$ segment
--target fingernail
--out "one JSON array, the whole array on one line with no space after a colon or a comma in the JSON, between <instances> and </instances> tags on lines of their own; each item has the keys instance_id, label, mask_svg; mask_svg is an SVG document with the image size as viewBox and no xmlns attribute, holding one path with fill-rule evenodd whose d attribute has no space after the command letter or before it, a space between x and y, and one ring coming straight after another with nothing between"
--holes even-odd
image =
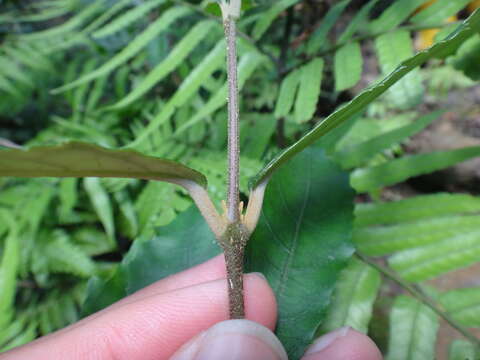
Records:
<instances>
[{"instance_id":1,"label":"fingernail","mask_svg":"<svg viewBox=\"0 0 480 360\"><path fill-rule=\"evenodd\" d=\"M347 334L351 327L346 326L338 329L323 336L319 338L309 347L305 353L305 355L309 355L321 352L327 348L331 345L337 340L347 335Z\"/></svg>"},{"instance_id":2,"label":"fingernail","mask_svg":"<svg viewBox=\"0 0 480 360\"><path fill-rule=\"evenodd\" d=\"M264 274L263 274L259 272L253 272L249 274L254 275L255 275L267 281L268 281Z\"/></svg>"},{"instance_id":3,"label":"fingernail","mask_svg":"<svg viewBox=\"0 0 480 360\"><path fill-rule=\"evenodd\" d=\"M170 360L243 360L247 359L252 360L287 360L286 352L280 342L270 330L260 324L247 320L229 320L217 324L205 332L196 337L179 350Z\"/></svg>"}]
</instances>

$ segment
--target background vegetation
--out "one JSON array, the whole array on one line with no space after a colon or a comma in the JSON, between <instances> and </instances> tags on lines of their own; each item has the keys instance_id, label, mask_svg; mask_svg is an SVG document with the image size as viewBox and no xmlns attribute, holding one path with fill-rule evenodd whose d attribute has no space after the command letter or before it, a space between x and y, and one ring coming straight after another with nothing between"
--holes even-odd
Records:
<instances>
[{"instance_id":1,"label":"background vegetation","mask_svg":"<svg viewBox=\"0 0 480 360\"><path fill-rule=\"evenodd\" d=\"M474 359L479 341L474 335L480 325L480 285L478 278L480 252L478 162L452 166L480 155L479 120L480 36L478 30L458 47L408 74L382 96L320 141L319 145L340 168L348 172L350 185L356 192L353 229L349 229L358 250L339 278L325 319L317 334L348 324L371 335L389 359ZM201 1L168 0L74 0L0 1L0 147L60 144L67 140L80 140L114 148L127 146L148 154L180 161L208 175L210 193L218 204L224 198L226 159L226 79L222 27L215 8ZM0 349L6 350L62 327L126 294L118 283L126 284L129 293L164 275L162 266L173 271L189 264L169 263L166 252L190 247L171 235L184 225L197 229L198 236L208 238L208 230L198 224L188 196L174 185L127 179L0 179ZM242 194L248 195L248 180L271 158L371 84L383 78L414 53L448 37L479 4L468 0L272 1L262 0L249 4L239 24L242 148ZM349 206L327 200L329 181L314 183L325 190L318 195L318 214ZM340 169L318 163L317 178L326 173L341 177ZM196 262L219 250L192 249ZM156 269L140 278L136 271L139 267ZM309 156L320 157L316 149ZM253 249L248 258L256 259Z\"/></svg>"}]
</instances>

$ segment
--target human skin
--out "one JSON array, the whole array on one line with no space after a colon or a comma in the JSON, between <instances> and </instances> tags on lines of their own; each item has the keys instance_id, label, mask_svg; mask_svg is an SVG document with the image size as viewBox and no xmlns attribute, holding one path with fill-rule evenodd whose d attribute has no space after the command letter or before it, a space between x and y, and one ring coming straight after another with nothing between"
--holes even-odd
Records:
<instances>
[{"instance_id":1,"label":"human skin","mask_svg":"<svg viewBox=\"0 0 480 360\"><path fill-rule=\"evenodd\" d=\"M218 323L228 319L228 299L225 281L225 266L223 254L202 264L159 281L68 327L33 342L0 355L0 360L133 360L159 360L168 359L183 345L196 336ZM273 292L261 274L245 274L245 302L246 318L264 326L273 331L277 316L277 307ZM347 341L352 337L361 354L365 345L368 352L370 344L363 344L368 338L351 330L353 334L338 340ZM359 360L375 360L380 358L364 357L355 357ZM309 355L305 359L318 359ZM342 348L348 347L346 342Z\"/></svg>"}]
</instances>

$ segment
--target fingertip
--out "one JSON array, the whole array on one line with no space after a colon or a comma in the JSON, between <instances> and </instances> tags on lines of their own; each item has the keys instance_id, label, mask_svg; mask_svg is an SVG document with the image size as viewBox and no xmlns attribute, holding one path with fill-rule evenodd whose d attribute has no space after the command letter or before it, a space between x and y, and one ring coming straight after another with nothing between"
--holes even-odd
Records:
<instances>
[{"instance_id":1,"label":"fingertip","mask_svg":"<svg viewBox=\"0 0 480 360\"><path fill-rule=\"evenodd\" d=\"M302 360L382 360L382 356L378 348L372 340L368 336L349 327L344 327L323 336L316 340L307 350Z\"/></svg>"},{"instance_id":2,"label":"fingertip","mask_svg":"<svg viewBox=\"0 0 480 360\"><path fill-rule=\"evenodd\" d=\"M244 275L245 299L245 308L246 318L259 323L272 330L275 328L277 317L277 305L275 295L266 278L261 273L252 273Z\"/></svg>"}]
</instances>

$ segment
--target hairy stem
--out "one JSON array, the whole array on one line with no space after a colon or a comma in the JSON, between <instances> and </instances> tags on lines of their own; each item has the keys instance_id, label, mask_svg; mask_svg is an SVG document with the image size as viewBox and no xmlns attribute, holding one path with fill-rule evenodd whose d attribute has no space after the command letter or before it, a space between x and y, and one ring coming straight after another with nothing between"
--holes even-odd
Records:
<instances>
[{"instance_id":1,"label":"hairy stem","mask_svg":"<svg viewBox=\"0 0 480 360\"><path fill-rule=\"evenodd\" d=\"M224 20L225 33L227 45L227 64L228 86L228 180L227 203L227 219L232 223L238 223L240 218L239 209L239 155L240 151L239 140L239 117L238 94L237 67L236 34L236 24L234 18L228 17Z\"/></svg>"},{"instance_id":2,"label":"hairy stem","mask_svg":"<svg viewBox=\"0 0 480 360\"><path fill-rule=\"evenodd\" d=\"M405 281L388 269L378 264L374 261L361 253L357 252L356 255L362 261L376 269L386 277L398 284L407 291L415 298L430 308L440 317L465 337L478 347L480 347L480 339L479 339L455 320L448 314L441 310L440 305L436 304L436 302L420 290Z\"/></svg>"}]
</instances>

